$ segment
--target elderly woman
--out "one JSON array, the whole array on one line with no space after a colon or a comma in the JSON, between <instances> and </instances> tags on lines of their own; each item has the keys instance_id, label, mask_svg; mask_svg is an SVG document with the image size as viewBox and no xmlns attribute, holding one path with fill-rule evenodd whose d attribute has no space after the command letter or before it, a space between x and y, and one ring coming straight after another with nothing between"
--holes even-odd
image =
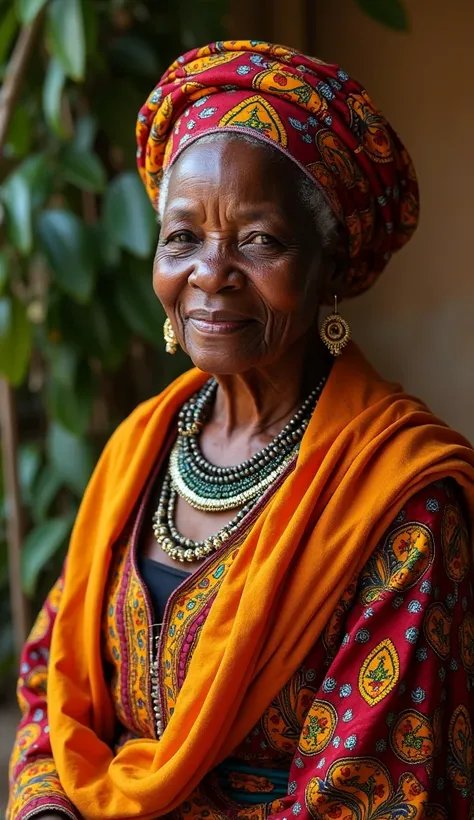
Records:
<instances>
[{"instance_id":1,"label":"elderly woman","mask_svg":"<svg viewBox=\"0 0 474 820\"><path fill-rule=\"evenodd\" d=\"M426 818L466 820L473 817L473 735L474 620L468 531L474 512L474 454L467 443L398 387L380 379L349 340L349 327L337 310L318 327L319 306L364 291L416 229L418 209L417 182L407 151L361 87L336 67L263 42L230 41L190 52L170 67L138 115L138 168L162 223L153 272L154 289L167 314L164 339L171 354L180 344L196 367L138 409L114 433L88 487L73 534L65 572L40 613L22 658L19 698L23 714L11 763L10 820L66 816L88 820L175 818L279 818Z\"/></svg>"}]
</instances>

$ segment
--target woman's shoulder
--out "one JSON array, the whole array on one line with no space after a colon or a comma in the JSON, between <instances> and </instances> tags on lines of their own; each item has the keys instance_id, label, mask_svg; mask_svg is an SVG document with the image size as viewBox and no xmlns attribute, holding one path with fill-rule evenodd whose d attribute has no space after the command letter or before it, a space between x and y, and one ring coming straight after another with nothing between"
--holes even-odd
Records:
<instances>
[{"instance_id":1,"label":"woman's shoulder","mask_svg":"<svg viewBox=\"0 0 474 820\"><path fill-rule=\"evenodd\" d=\"M428 484L413 494L403 506L388 528L379 546L380 550L392 550L395 539L412 536L411 540L418 537L446 547L452 540L465 540L467 547L468 537L468 529L462 490L453 478L446 478Z\"/></svg>"},{"instance_id":2,"label":"woman's shoulder","mask_svg":"<svg viewBox=\"0 0 474 820\"><path fill-rule=\"evenodd\" d=\"M462 515L463 497L461 488L453 478L448 477L441 480L429 483L420 489L410 497L391 524L389 529L393 529L408 521L416 521L430 527L441 525L442 520L448 508L454 508L458 510L459 515Z\"/></svg>"},{"instance_id":3,"label":"woman's shoulder","mask_svg":"<svg viewBox=\"0 0 474 820\"><path fill-rule=\"evenodd\" d=\"M402 594L423 578L446 576L457 584L466 579L471 563L469 543L469 532L461 488L453 479L447 478L427 485L415 493L403 506L386 531L360 577L360 585L366 599L375 593L379 575L386 579L382 585L394 593Z\"/></svg>"}]
</instances>

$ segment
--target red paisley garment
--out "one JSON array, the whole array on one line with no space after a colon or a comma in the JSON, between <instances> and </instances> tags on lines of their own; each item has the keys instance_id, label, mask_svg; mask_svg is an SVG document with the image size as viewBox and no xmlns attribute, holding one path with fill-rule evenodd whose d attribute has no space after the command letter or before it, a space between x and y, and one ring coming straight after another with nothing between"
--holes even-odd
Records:
<instances>
[{"instance_id":1,"label":"red paisley garment","mask_svg":"<svg viewBox=\"0 0 474 820\"><path fill-rule=\"evenodd\" d=\"M226 764L210 773L170 818L244 819L389 820L400 818L473 819L473 767L474 603L467 531L454 484L447 482L429 486L410 500L395 519L359 577L349 586L314 649ZM131 737L156 737L152 684L153 635L150 603L136 566L136 544L144 503L115 546L103 617L103 657L117 716L116 748ZM22 714L10 767L9 820L24 820L46 810L59 811L74 819L79 817L63 792L54 767L48 731L47 700L47 673L50 638L61 594L60 579L40 612L22 656L18 693ZM190 577L172 594L165 617L168 638L160 650L158 684L164 727L170 717L202 624L233 557L224 546L214 558ZM281 782L287 783L286 796L281 797Z\"/></svg>"}]
</instances>

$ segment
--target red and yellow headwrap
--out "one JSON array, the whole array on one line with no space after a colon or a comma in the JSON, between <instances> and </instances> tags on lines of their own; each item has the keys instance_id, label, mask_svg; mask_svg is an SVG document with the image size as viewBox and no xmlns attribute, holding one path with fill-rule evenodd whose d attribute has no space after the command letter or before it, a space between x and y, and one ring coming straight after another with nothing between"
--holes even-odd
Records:
<instances>
[{"instance_id":1,"label":"red and yellow headwrap","mask_svg":"<svg viewBox=\"0 0 474 820\"><path fill-rule=\"evenodd\" d=\"M382 271L393 253L404 245L416 229L419 211L418 185L411 160L399 138L360 85L335 65L324 63L285 47L257 41L226 41L190 51L171 65L140 111L137 124L138 168L153 205L157 208L160 182L164 172L188 145L203 135L224 130L249 134L270 143L291 158L318 186L347 232L349 264L348 283L350 294L355 295L368 288Z\"/></svg>"}]
</instances>

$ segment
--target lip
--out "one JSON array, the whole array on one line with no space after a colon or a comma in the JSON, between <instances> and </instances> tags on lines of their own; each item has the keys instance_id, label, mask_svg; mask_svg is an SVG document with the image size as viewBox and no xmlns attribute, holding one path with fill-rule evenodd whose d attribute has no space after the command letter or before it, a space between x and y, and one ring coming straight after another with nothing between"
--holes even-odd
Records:
<instances>
[{"instance_id":1,"label":"lip","mask_svg":"<svg viewBox=\"0 0 474 820\"><path fill-rule=\"evenodd\" d=\"M209 334L228 334L237 332L253 321L247 316L229 311L215 311L193 310L188 313L188 318L192 324L199 332Z\"/></svg>"}]
</instances>

